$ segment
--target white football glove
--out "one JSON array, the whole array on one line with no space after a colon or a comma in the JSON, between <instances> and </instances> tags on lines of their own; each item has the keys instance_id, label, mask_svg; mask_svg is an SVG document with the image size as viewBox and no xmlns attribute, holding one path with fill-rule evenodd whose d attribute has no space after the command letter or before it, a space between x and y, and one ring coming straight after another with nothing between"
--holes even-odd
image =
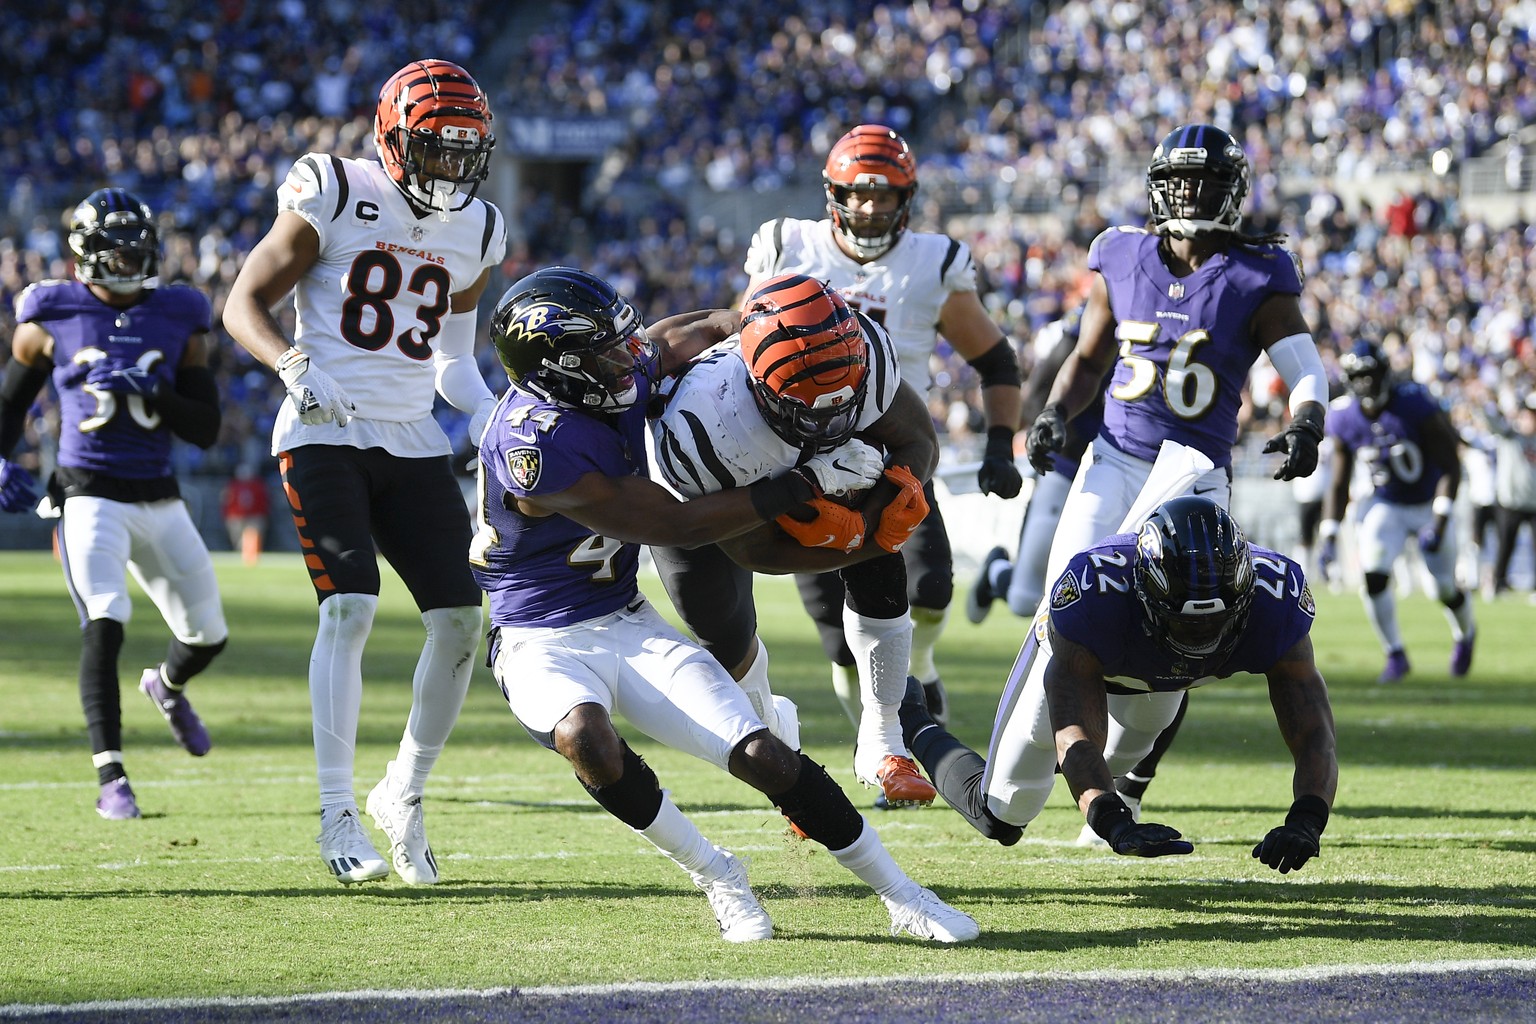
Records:
<instances>
[{"instance_id":1,"label":"white football glove","mask_svg":"<svg viewBox=\"0 0 1536 1024\"><path fill-rule=\"evenodd\" d=\"M338 426L345 427L355 410L355 406L340 386L325 372L312 364L309 356L296 348L289 348L277 361L274 367L284 384L302 423L312 425L335 421Z\"/></svg>"},{"instance_id":2,"label":"white football glove","mask_svg":"<svg viewBox=\"0 0 1536 1024\"><path fill-rule=\"evenodd\" d=\"M823 493L834 495L845 494L870 487L881 478L884 468L884 457L880 450L856 438L852 438L831 451L817 455L799 468L810 473Z\"/></svg>"}]
</instances>

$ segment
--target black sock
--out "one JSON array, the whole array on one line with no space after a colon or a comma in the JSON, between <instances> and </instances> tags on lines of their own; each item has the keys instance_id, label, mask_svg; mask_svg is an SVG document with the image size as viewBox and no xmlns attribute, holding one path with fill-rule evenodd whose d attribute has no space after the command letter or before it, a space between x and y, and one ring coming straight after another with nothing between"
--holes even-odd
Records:
<instances>
[{"instance_id":1,"label":"black sock","mask_svg":"<svg viewBox=\"0 0 1536 1024\"><path fill-rule=\"evenodd\" d=\"M927 710L920 683L910 676L900 712L904 739L913 755L923 767L943 799L982 835L1005 846L1015 845L1022 836L1023 827L1001 821L988 810L982 783L987 764L982 756L969 748L932 719Z\"/></svg>"}]
</instances>

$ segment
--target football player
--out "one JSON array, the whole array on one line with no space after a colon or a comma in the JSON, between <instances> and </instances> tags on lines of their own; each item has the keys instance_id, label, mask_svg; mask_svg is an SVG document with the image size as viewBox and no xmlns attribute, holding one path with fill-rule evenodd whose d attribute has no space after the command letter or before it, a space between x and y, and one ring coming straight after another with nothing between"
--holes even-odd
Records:
<instances>
[{"instance_id":1,"label":"football player","mask_svg":"<svg viewBox=\"0 0 1536 1024\"><path fill-rule=\"evenodd\" d=\"M1249 166L1242 149L1228 133L1210 125L1185 125L1173 129L1155 148L1145 176L1150 219L1148 228L1115 227L1095 238L1087 262L1094 274L1076 345L1056 376L1047 404L1028 431L1026 445L1030 461L1041 474L1051 470L1051 455L1067 444L1067 422L1103 393L1104 417L1068 495L1047 563L1047 579L1056 580L1073 554L1118 528L1151 472L1161 442L1167 438L1196 449L1215 465L1192 488L1226 508L1230 501L1232 448L1238 436L1238 413L1245 381L1261 352L1267 354L1289 389L1290 424L1264 448L1285 455L1275 477L1289 480L1315 471L1328 394L1325 372L1299 303L1302 279L1296 259L1270 235L1257 236L1241 232L1242 209L1249 185ZM1119 782L1134 810L1156 768L1157 754Z\"/></svg>"},{"instance_id":2,"label":"football player","mask_svg":"<svg viewBox=\"0 0 1536 1024\"><path fill-rule=\"evenodd\" d=\"M95 809L106 820L139 818L140 811L124 767L118 659L132 608L126 578L131 572L173 633L164 661L143 670L138 687L165 717L178 744L196 757L211 749L209 734L187 698L184 689L224 648L228 633L211 559L180 495L171 459L172 435L207 449L217 440L221 422L218 392L208 361L211 303L195 287L159 284L160 245L152 211L138 197L118 187L93 191L71 214L68 239L78 280L38 282L17 298L12 355L0 387L0 509L24 513L38 502L29 473L9 460L22 433L28 408L50 375L60 401L58 461L43 507L60 518L56 531L65 577L82 624L79 688L100 789Z\"/></svg>"},{"instance_id":3,"label":"football player","mask_svg":"<svg viewBox=\"0 0 1536 1024\"><path fill-rule=\"evenodd\" d=\"M752 295L769 278L791 271L829 283L855 308L889 332L899 358L902 378L925 400L932 383L930 364L940 336L973 367L979 377L987 440L977 479L982 492L1013 499L1023 481L1014 461L1012 440L1020 422L1020 373L1012 343L990 318L977 295L976 271L968 245L947 235L907 229L918 184L916 162L904 138L884 125L866 124L853 128L830 149L823 173L828 215L820 220L781 218L762 224L753 236L744 268L751 280L744 295ZM911 670L923 683L935 715L947 715L945 694L934 654L953 596L953 552L929 479L923 487L931 511L903 552L912 621ZM856 658L846 642L844 580L838 573L796 576L805 606L817 624L824 649L833 664L833 686L850 718L859 722L857 693L869 687L866 679L854 690Z\"/></svg>"},{"instance_id":4,"label":"football player","mask_svg":"<svg viewBox=\"0 0 1536 1024\"><path fill-rule=\"evenodd\" d=\"M901 738L899 711L908 672L912 634L903 551L928 509L922 490L938 461L936 436L922 398L901 377L889 334L867 315L849 308L835 288L800 274L784 274L765 281L749 296L739 317L732 311L703 312L662 321L655 332L665 340L681 332L706 342L700 323L715 323L723 343L664 382L652 421L658 477L685 498L751 484L765 475L793 468L811 454L866 441L882 448L887 466L882 480L860 499L858 511L826 506L813 522L782 521L718 545L652 548L669 595L693 634L748 690L758 715L776 727L766 648L757 637L752 572L838 571L848 598L839 623L859 670L855 777L878 788L889 807L927 805L937 793L920 775Z\"/></svg>"},{"instance_id":5,"label":"football player","mask_svg":"<svg viewBox=\"0 0 1536 1024\"><path fill-rule=\"evenodd\" d=\"M748 485L683 501L647 477L645 409L659 374L675 370L690 353L652 342L633 306L606 283L580 270L548 267L521 279L506 291L492 317L492 337L512 385L496 408L480 449L479 526L468 560L489 597L493 627L489 662L512 711L534 740L568 759L582 785L601 806L677 863L707 895L726 941L741 942L771 938L773 924L751 891L743 862L705 838L660 787L656 774L623 740L612 723L615 711L652 739L716 765L765 794L802 834L828 847L834 859L877 891L890 912L893 931L949 943L977 937L977 923L907 877L824 768L772 734L717 660L669 624L640 593L636 581L640 544L686 546L723 540L790 513L808 511L813 498L864 489L882 478L882 460L872 448L853 441Z\"/></svg>"},{"instance_id":6,"label":"football player","mask_svg":"<svg viewBox=\"0 0 1536 1024\"><path fill-rule=\"evenodd\" d=\"M506 248L506 225L500 210L477 196L495 141L486 94L464 69L444 60L410 62L382 85L377 105L374 138L380 164L310 152L295 163L277 192L279 212L270 231L254 248L233 284L223 318L234 339L279 374L289 394L277 415L272 439L320 613L309 673L321 813L320 854L329 871L344 885L387 876L390 869L359 822L353 780L364 649L377 608L380 580L376 548L400 575L421 613L427 637L414 674L412 708L397 755L366 800L369 813L389 838L394 869L409 884L434 884L439 869L423 828L422 791L463 706L481 626L481 595L461 556L472 534L468 512L449 462L453 446L431 415L435 393L471 416L469 441L475 442L495 401L473 360L477 304ZM292 290L298 327L291 343L270 310Z\"/></svg>"},{"instance_id":7,"label":"football player","mask_svg":"<svg viewBox=\"0 0 1536 1024\"><path fill-rule=\"evenodd\" d=\"M1188 495L1159 504L1134 532L1109 536L1074 556L1052 588L1048 609L1036 622L1006 685L987 763L932 720L913 684L902 712L910 743L950 804L985 836L1012 846L1047 802L1058 766L1090 828L1119 855L1153 856L1190 853L1193 847L1171 826L1139 820L1113 783L1143 757L1179 711L1185 691L1243 672L1265 675L1279 730L1294 759L1291 806L1285 820L1253 848L1253 856L1284 874L1316 857L1338 784L1334 729L1326 686L1316 666L1309 634L1316 608L1300 565L1282 554L1247 542L1236 522L1211 498Z\"/></svg>"},{"instance_id":8,"label":"football player","mask_svg":"<svg viewBox=\"0 0 1536 1024\"><path fill-rule=\"evenodd\" d=\"M1391 573L1409 538L1414 537L1450 623L1453 641L1450 672L1456 678L1469 672L1476 632L1472 603L1456 581L1456 532L1449 527L1462 474L1457 434L1446 413L1419 383L1391 380L1389 360L1378 344L1362 338L1340 357L1340 367L1351 393L1336 400L1328 420L1328 435L1334 439L1330 489L1325 493L1319 560L1325 571L1337 560L1337 538L1357 460L1361 462L1373 489L1356 510L1356 543L1363 579L1362 596L1368 618L1386 654L1386 664L1377 682L1394 684L1411 670L1397 619Z\"/></svg>"}]
</instances>

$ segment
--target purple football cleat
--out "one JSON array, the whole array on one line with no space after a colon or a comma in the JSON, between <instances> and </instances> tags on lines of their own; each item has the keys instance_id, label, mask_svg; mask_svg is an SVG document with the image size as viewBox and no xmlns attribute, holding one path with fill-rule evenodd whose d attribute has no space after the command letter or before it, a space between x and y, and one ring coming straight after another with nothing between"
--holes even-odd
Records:
<instances>
[{"instance_id":1,"label":"purple football cleat","mask_svg":"<svg viewBox=\"0 0 1536 1024\"><path fill-rule=\"evenodd\" d=\"M1389 653L1386 664L1377 681L1380 684L1389 684L1398 682L1408 674L1410 670L1409 662L1404 651L1400 650L1395 650Z\"/></svg>"},{"instance_id":2,"label":"purple football cleat","mask_svg":"<svg viewBox=\"0 0 1536 1024\"><path fill-rule=\"evenodd\" d=\"M124 777L101 785L99 797L96 803L97 813L103 818L109 820L139 819L141 815L128 780Z\"/></svg>"},{"instance_id":3,"label":"purple football cleat","mask_svg":"<svg viewBox=\"0 0 1536 1024\"><path fill-rule=\"evenodd\" d=\"M203 756L210 750L211 744L208 734L200 719L185 696L170 689L165 683L157 666L143 671L139 688L158 708L167 721L175 738L181 746L194 756Z\"/></svg>"},{"instance_id":4,"label":"purple football cleat","mask_svg":"<svg viewBox=\"0 0 1536 1024\"><path fill-rule=\"evenodd\" d=\"M1454 643L1450 664L1450 672L1453 677L1464 677L1468 672L1472 662L1475 633L1469 633L1466 637Z\"/></svg>"}]
</instances>

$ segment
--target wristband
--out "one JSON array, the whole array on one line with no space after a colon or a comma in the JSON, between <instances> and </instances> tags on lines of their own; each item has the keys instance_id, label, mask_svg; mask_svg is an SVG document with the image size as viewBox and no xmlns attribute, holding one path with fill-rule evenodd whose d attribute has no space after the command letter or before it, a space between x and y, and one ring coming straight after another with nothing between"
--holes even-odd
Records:
<instances>
[{"instance_id":1,"label":"wristband","mask_svg":"<svg viewBox=\"0 0 1536 1024\"><path fill-rule=\"evenodd\" d=\"M1325 520L1320 523L1319 530L1320 537L1324 540L1330 540L1338 535L1340 528L1340 524L1338 520Z\"/></svg>"},{"instance_id":2,"label":"wristband","mask_svg":"<svg viewBox=\"0 0 1536 1024\"><path fill-rule=\"evenodd\" d=\"M1113 836L1125 827L1134 824L1134 817L1131 811L1116 792L1106 792L1095 798L1090 804L1086 813L1087 823L1092 830L1107 842L1113 843Z\"/></svg>"},{"instance_id":3,"label":"wristband","mask_svg":"<svg viewBox=\"0 0 1536 1024\"><path fill-rule=\"evenodd\" d=\"M816 489L803 473L795 469L778 476L760 481L749 486L748 493L755 512L765 521L772 521L798 507L807 504L816 497Z\"/></svg>"},{"instance_id":4,"label":"wristband","mask_svg":"<svg viewBox=\"0 0 1536 1024\"><path fill-rule=\"evenodd\" d=\"M1321 836L1326 826L1330 813L1329 805L1320 797L1309 794L1296 799L1293 803L1286 817L1286 825L1306 830L1315 838Z\"/></svg>"},{"instance_id":5,"label":"wristband","mask_svg":"<svg viewBox=\"0 0 1536 1024\"><path fill-rule=\"evenodd\" d=\"M1446 495L1437 495L1433 500L1431 507L1433 514L1440 517L1449 518L1453 512L1454 504L1454 499Z\"/></svg>"},{"instance_id":6,"label":"wristband","mask_svg":"<svg viewBox=\"0 0 1536 1024\"><path fill-rule=\"evenodd\" d=\"M986 457L999 457L1010 460L1013 458L1013 439L1015 431L1007 426L996 425L988 428L985 451Z\"/></svg>"},{"instance_id":7,"label":"wristband","mask_svg":"<svg viewBox=\"0 0 1536 1024\"><path fill-rule=\"evenodd\" d=\"M290 347L281 354L275 362L273 368L287 387L293 386L295 381L307 370L309 362L309 356L301 350L295 347Z\"/></svg>"}]
</instances>

